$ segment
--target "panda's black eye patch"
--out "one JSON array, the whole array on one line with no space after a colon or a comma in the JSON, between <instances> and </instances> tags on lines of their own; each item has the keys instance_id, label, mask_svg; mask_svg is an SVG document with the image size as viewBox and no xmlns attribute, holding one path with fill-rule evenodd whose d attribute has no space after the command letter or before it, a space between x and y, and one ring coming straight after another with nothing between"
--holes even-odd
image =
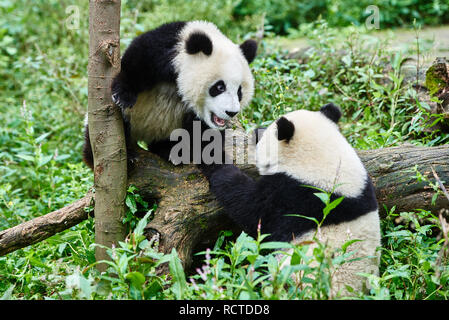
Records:
<instances>
[{"instance_id":1,"label":"panda's black eye patch","mask_svg":"<svg viewBox=\"0 0 449 320\"><path fill-rule=\"evenodd\" d=\"M225 81L219 80L211 87L210 86L209 92L210 96L215 97L226 91L226 86L224 82Z\"/></svg>"},{"instance_id":2,"label":"panda's black eye patch","mask_svg":"<svg viewBox=\"0 0 449 320\"><path fill-rule=\"evenodd\" d=\"M239 86L237 93L239 101L243 100L242 99L242 88L243 87Z\"/></svg>"}]
</instances>

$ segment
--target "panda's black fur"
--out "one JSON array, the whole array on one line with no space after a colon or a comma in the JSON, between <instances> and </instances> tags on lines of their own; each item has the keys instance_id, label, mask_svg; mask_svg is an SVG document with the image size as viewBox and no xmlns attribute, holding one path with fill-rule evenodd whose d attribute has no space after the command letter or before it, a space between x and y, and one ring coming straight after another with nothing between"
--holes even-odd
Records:
<instances>
[{"instance_id":1,"label":"panda's black fur","mask_svg":"<svg viewBox=\"0 0 449 320\"><path fill-rule=\"evenodd\" d=\"M298 218L297 216L287 216L299 214L322 221L323 215L324 203L315 195L318 191L284 173L262 176L257 181L251 178L235 166L231 165L223 165L212 173L210 177L210 189L229 216L251 236L257 237L257 227L260 220L261 224L261 233L271 235L266 239L276 241L290 241L305 232L316 228L316 223L310 220ZM365 214L377 209L377 204L374 194L374 189L371 181L367 181L364 189L361 195L355 198L345 198L332 212L325 220L323 225L337 224L347 221L351 221ZM339 196L332 194L331 201L335 200Z\"/></svg>"},{"instance_id":2,"label":"panda's black fur","mask_svg":"<svg viewBox=\"0 0 449 320\"><path fill-rule=\"evenodd\" d=\"M175 45L179 42L178 34L187 23L183 21L164 24L155 29L142 34L135 38L131 43L123 55L121 61L121 69L119 73L113 80L111 88L112 94L116 104L122 108L132 107L136 102L138 94L145 90L150 90L157 82L175 82L176 76L172 60L175 54Z\"/></svg>"},{"instance_id":3,"label":"panda's black fur","mask_svg":"<svg viewBox=\"0 0 449 320\"><path fill-rule=\"evenodd\" d=\"M244 81L239 88L235 88L233 94L237 97L242 106L247 105L253 93L253 79L247 66L256 56L257 44L254 40L247 40L239 46L234 44L222 34L213 24L203 21L178 21L162 25L135 38L125 52L121 60L121 70L112 81L111 92L113 101L121 108L124 120L128 158L133 158L137 140L152 140L147 142L150 146L150 151L165 156L173 144L168 140L171 131L181 126L184 117L191 118L192 116L207 117L206 121L212 122L211 118L226 121L236 115L238 110L223 110L219 116L212 110L203 111L208 106L198 106L198 102L205 103L198 95L206 95L215 82L213 74L204 75L205 68L215 68L219 70L220 65L224 65L227 61L218 60L222 57L233 56L243 67L237 66L235 70L216 71L216 73L226 73L225 77L233 77L240 72ZM155 115L154 124L141 128L136 128L129 115L135 112L148 116L158 107L169 109L160 112L171 112L176 121L168 120L168 124L157 120ZM84 162L93 169L93 156L89 136L89 130L86 122L85 131L85 142L83 150ZM140 95L149 93L156 97L146 111L140 106L139 111L133 111ZM135 130L143 132L159 132L154 138L143 137L134 137ZM184 67L185 60L174 61L182 55L189 55L198 57ZM181 74L184 69L196 67L198 62L198 71L189 69L187 78ZM227 108L229 104L217 102L213 104L217 108ZM203 85L208 87L200 93L195 86ZM215 63L209 66L206 61L212 57ZM242 87L246 86L243 92L244 100L242 103ZM142 97L140 105L146 101ZM169 123L173 127L165 128ZM201 83L208 80L212 83ZM218 96L223 92L219 92L214 96ZM171 103L175 107L167 107ZM204 80L205 75L210 78ZM140 117L136 114L134 118Z\"/></svg>"}]
</instances>

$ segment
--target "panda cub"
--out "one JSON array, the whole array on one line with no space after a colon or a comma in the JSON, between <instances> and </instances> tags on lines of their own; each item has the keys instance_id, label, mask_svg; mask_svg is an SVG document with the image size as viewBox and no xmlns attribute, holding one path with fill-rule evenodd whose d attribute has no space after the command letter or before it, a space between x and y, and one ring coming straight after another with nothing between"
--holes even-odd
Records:
<instances>
[{"instance_id":1,"label":"panda cub","mask_svg":"<svg viewBox=\"0 0 449 320\"><path fill-rule=\"evenodd\" d=\"M192 114L205 122L209 128L224 129L227 122L249 103L254 93L254 81L249 65L255 57L258 44L252 40L247 40L240 45L235 44L223 34L214 24L204 21L195 21L183 22L179 21L162 25L135 38L125 52L121 60L121 70L113 80L111 89L113 101L121 108L124 120L128 155L136 150L138 141L145 141L153 153L167 153L173 145L168 142L172 131L183 126L184 116ZM93 159L87 124L85 130L84 161L88 166L93 167Z\"/></svg>"},{"instance_id":2,"label":"panda cub","mask_svg":"<svg viewBox=\"0 0 449 320\"><path fill-rule=\"evenodd\" d=\"M359 272L378 274L378 259L376 249L380 244L380 229L377 203L372 182L355 151L339 131L337 123L341 115L340 109L332 104L327 104L318 111L299 110L286 114L270 125L265 131L256 146L256 165L262 177L255 181L233 165L223 165L203 166L203 171L209 179L211 190L228 215L246 232L254 237L257 237L257 227L260 221L262 234L270 234L270 241L283 241L298 243L313 239L317 225L311 220L295 216L286 216L296 214L322 220L324 204L314 193L319 191L306 186L318 187L330 193L333 189L331 201L343 196L343 200L326 218L320 230L321 240L338 249L349 239L358 239L363 241L353 243L348 250L356 250L355 257L372 257L342 264L332 278L332 291L336 292L348 285L358 291L364 288L363 278L355 274Z\"/></svg>"}]
</instances>

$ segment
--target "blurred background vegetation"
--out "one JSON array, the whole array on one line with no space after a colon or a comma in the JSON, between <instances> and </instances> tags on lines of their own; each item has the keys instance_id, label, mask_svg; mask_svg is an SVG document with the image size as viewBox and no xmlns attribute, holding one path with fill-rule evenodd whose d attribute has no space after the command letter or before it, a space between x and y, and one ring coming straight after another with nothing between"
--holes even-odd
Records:
<instances>
[{"instance_id":1,"label":"blurred background vegetation","mask_svg":"<svg viewBox=\"0 0 449 320\"><path fill-rule=\"evenodd\" d=\"M239 117L246 129L268 124L282 114L300 108L315 109L332 100L343 108L342 131L355 148L370 149L409 143L431 146L448 143L449 134L432 126L444 120L442 115L433 114L429 104L418 99L413 78L407 80L402 71L403 63L413 56L418 72L426 54L433 48L435 38L420 38L428 26L440 26L449 22L449 0L320 0L314 1L292 0L122 0L121 47L122 53L135 36L168 21L199 19L212 21L235 42L264 34L257 57L252 66L256 81L256 92L253 102ZM0 0L0 231L60 208L83 196L92 185L92 172L82 163L83 119L87 106L88 1L62 0ZM146 245L139 230L131 233L142 246L125 244L115 254L117 267L101 279L116 289L111 291L95 284L100 277L94 269L93 220L89 220L38 244L0 258L0 297L33 299L90 298L278 298L328 298L326 277L316 278L316 290L298 293L294 285L285 286L288 276L281 282L272 256L262 256L254 246L254 239L243 236L208 260L224 267L224 256L236 258L229 272L200 274L188 281L180 275L172 282L154 276L154 265L134 263L133 254L142 255ZM365 299L447 299L449 294L448 269L435 263L442 246L440 226L433 213L417 209L415 213L388 212L388 217L383 223L384 244L380 277L372 280L373 289L369 295L359 295ZM413 40L409 46L400 50L391 45L396 30L407 30ZM366 30L369 4L379 7L380 30ZM152 253L154 259L170 259L171 271L180 272L175 255L163 258ZM212 287L218 282L229 290L220 293ZM243 279L256 278L254 283L242 285ZM129 199L140 199L132 188ZM247 267L248 259L256 264L255 270ZM293 55L291 48L300 48L298 56ZM263 263L255 263L255 256L261 257ZM410 174L421 177L415 168ZM267 265L272 277L265 276ZM138 223L133 220L130 233ZM402 225L394 223L400 216Z\"/></svg>"},{"instance_id":2,"label":"blurred background vegetation","mask_svg":"<svg viewBox=\"0 0 449 320\"><path fill-rule=\"evenodd\" d=\"M147 1L129 0L129 6L154 13L162 20L183 19L208 19L214 21L223 29L246 27L248 22L253 18L263 15L276 34L287 34L289 30L297 28L302 24L308 23L324 18L330 27L344 27L350 25L362 26L370 13L366 8L372 5L377 6L380 10L380 23L383 28L390 27L399 27L410 26L414 20L423 25L437 25L449 22L449 2L445 0L362 0L358 1L344 0L318 0L314 1L298 0L227 0L216 3L211 3L207 1L181 1L177 0L159 1ZM165 8L185 8L186 12L179 10L166 12Z\"/></svg>"}]
</instances>

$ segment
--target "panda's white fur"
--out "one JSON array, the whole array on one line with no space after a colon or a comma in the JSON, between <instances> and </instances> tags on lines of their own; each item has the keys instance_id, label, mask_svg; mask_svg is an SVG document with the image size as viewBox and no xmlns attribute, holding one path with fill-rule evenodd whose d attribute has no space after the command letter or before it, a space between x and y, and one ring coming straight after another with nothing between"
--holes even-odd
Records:
<instances>
[{"instance_id":1,"label":"panda's white fur","mask_svg":"<svg viewBox=\"0 0 449 320\"><path fill-rule=\"evenodd\" d=\"M314 186L341 196L355 198L360 196L365 185L368 175L360 159L354 150L340 132L337 125L322 112L315 112L307 110L298 110L283 116L288 120L293 123L295 132L288 143L278 140L276 122L269 126L258 143L256 149L256 159L259 172L263 175L284 172L304 184ZM347 293L346 289L347 285L358 291L362 290L366 284L356 273L369 273L378 275L379 256L376 250L380 245L380 226L378 210L374 210L354 220L322 227L318 234L318 239L333 248L340 248L346 241L358 239L363 241L353 243L347 250L356 252L351 258L364 258L360 260L346 263L335 270L332 279L333 295L340 291ZM317 230L311 230L295 238L293 244L306 243L312 240ZM309 256L317 245L309 246ZM278 152L270 152L276 148ZM285 262L289 263L290 259Z\"/></svg>"},{"instance_id":2,"label":"panda's white fur","mask_svg":"<svg viewBox=\"0 0 449 320\"><path fill-rule=\"evenodd\" d=\"M178 21L165 24L135 38L125 52L121 60L121 70L114 79L111 88L113 101L121 107L125 120L127 145L128 151L136 150L138 141L143 140L148 144L159 143L158 147L163 154L171 144L163 145L173 130L181 127L186 113L192 113L204 121L208 127L221 130L225 128L225 123L238 113L241 109L249 104L254 92L254 80L248 63L254 59L258 44L252 40L247 40L240 45L234 43L224 35L213 23L204 21ZM84 157L86 164L93 166L88 130L86 126ZM211 92L221 81L225 90Z\"/></svg>"},{"instance_id":3,"label":"panda's white fur","mask_svg":"<svg viewBox=\"0 0 449 320\"><path fill-rule=\"evenodd\" d=\"M349 292L345 286L351 287L356 292L365 292L369 287L367 278L356 274L361 273L371 274L378 276L379 272L380 254L377 248L381 246L380 239L380 225L378 211L374 210L354 220L334 225L325 226L320 229L316 236L320 242L325 243L328 249L327 255L334 250L342 247L345 242L356 239L361 240L350 245L345 252L354 252L348 259L350 260L360 258L360 260L346 262L340 266L334 267L330 270L332 274L331 283L331 292L334 297L339 293L347 296ZM307 243L309 246L307 253L308 256L313 256L313 250L319 245L313 241L316 231L312 230L294 239L291 244L296 244ZM284 266L290 264L291 257L288 257L283 264ZM289 249L288 253L292 253L294 251ZM316 261L310 266L316 266Z\"/></svg>"},{"instance_id":4,"label":"panda's white fur","mask_svg":"<svg viewBox=\"0 0 449 320\"><path fill-rule=\"evenodd\" d=\"M256 147L256 161L260 174L264 175L279 172L284 172L306 184L311 185L330 191L336 186L334 193L346 196L357 197L362 191L367 177L367 173L361 161L354 150L340 132L336 123L326 117L323 113L306 110L297 110L283 116L295 125L295 132L289 143L280 142L277 138L277 128L275 123L268 127Z\"/></svg>"},{"instance_id":5,"label":"panda's white fur","mask_svg":"<svg viewBox=\"0 0 449 320\"><path fill-rule=\"evenodd\" d=\"M139 140L149 143L166 139L174 129L181 127L184 114L189 110L188 104L182 101L179 97L177 90L176 85L169 83L162 83L155 86L154 90L149 90L139 94L136 104L131 108L124 109L124 113L128 120L130 125L130 142L134 147Z\"/></svg>"},{"instance_id":6,"label":"panda's white fur","mask_svg":"<svg viewBox=\"0 0 449 320\"><path fill-rule=\"evenodd\" d=\"M224 111L238 112L244 107L248 105L254 93L254 80L247 61L238 45L234 43L221 32L213 23L205 21L189 21L180 31L172 62L177 75L176 83L162 83L149 90L140 93L136 103L133 107L124 110L130 121L131 136L135 140L142 140L149 143L167 138L173 130L181 126L184 114L190 109L200 118L211 128L220 129L211 119L212 112L222 119L227 120L232 119ZM200 31L207 35L212 42L212 51L209 56L203 53L189 54L186 49L186 42L191 34ZM222 79L226 84L226 92L215 97L211 97L208 93L210 86ZM239 101L237 91L241 84L243 93L241 102Z\"/></svg>"},{"instance_id":7,"label":"panda's white fur","mask_svg":"<svg viewBox=\"0 0 449 320\"><path fill-rule=\"evenodd\" d=\"M340 109L331 103L316 111L298 110L285 115L270 125L264 132L256 147L256 164L261 176L258 180L253 180L234 166L223 166L205 170L210 182L210 188L229 216L249 234L257 236L256 228L260 221L262 234L271 234L270 239L276 241L288 241L295 244L312 242L317 230L315 223L308 219L287 215L298 214L322 221L324 205L314 193L320 192L307 186L316 187L332 193L331 200L344 196L343 200L325 219L317 234L318 240L328 245L328 249L338 249L349 240L362 240L353 243L347 248L347 252L354 251L350 259L361 258L361 260L346 262L334 270L331 282L333 295L339 292L347 295L346 285L357 291L363 290L366 286L366 279L356 273L367 273L378 275L379 255L376 250L380 245L380 225L377 202L371 180L356 152L339 131L337 122L341 115ZM316 243L309 246L309 255L316 246ZM290 257L283 264L289 264Z\"/></svg>"},{"instance_id":8,"label":"panda's white fur","mask_svg":"<svg viewBox=\"0 0 449 320\"><path fill-rule=\"evenodd\" d=\"M240 112L240 109L248 105L253 95L254 89L254 80L246 59L242 53L240 47L225 36L221 32L214 24L204 21L192 21L187 24L180 34L180 41L177 46L177 52L176 56L173 60L175 68L178 74L177 83L179 94L184 102L197 113L199 117L203 119L210 128L218 128L211 120L211 112L213 112L219 117L227 120L231 119L224 111ZM211 55L207 56L203 54L195 55L187 53L184 43L192 32L200 30L209 36L212 41L213 49ZM223 94L216 97L212 97L206 93L211 85L220 79L224 79L228 90ZM237 96L237 90L241 84L244 94L240 102Z\"/></svg>"}]
</instances>

